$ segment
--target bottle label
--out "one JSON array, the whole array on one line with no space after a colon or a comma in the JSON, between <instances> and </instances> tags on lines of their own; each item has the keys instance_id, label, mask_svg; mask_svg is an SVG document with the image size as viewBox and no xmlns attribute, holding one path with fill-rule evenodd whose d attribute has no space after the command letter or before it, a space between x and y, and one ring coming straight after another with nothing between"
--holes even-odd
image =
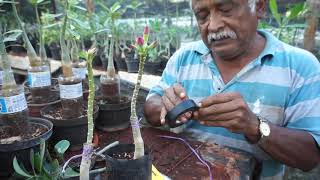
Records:
<instances>
[{"instance_id":1,"label":"bottle label","mask_svg":"<svg viewBox=\"0 0 320 180\"><path fill-rule=\"evenodd\" d=\"M0 97L0 113L3 114L9 114L23 111L23 110L27 109L27 104L26 99L24 93L21 93L21 94L13 96L7 97Z\"/></svg>"},{"instance_id":2,"label":"bottle label","mask_svg":"<svg viewBox=\"0 0 320 180\"><path fill-rule=\"evenodd\" d=\"M73 74L74 75L80 77L81 79L85 79L86 77L87 69L85 68L72 68Z\"/></svg>"},{"instance_id":3,"label":"bottle label","mask_svg":"<svg viewBox=\"0 0 320 180\"><path fill-rule=\"evenodd\" d=\"M2 85L3 79L3 71L0 71L0 85Z\"/></svg>"},{"instance_id":4,"label":"bottle label","mask_svg":"<svg viewBox=\"0 0 320 180\"><path fill-rule=\"evenodd\" d=\"M38 87L51 86L50 72L48 71L44 71L46 72L29 72L28 75L28 81L29 85L31 88Z\"/></svg>"},{"instance_id":5,"label":"bottle label","mask_svg":"<svg viewBox=\"0 0 320 180\"><path fill-rule=\"evenodd\" d=\"M60 98L67 99L73 99L81 97L83 95L82 90L82 83L80 82L81 83L70 85L63 85L59 84L60 90Z\"/></svg>"}]
</instances>

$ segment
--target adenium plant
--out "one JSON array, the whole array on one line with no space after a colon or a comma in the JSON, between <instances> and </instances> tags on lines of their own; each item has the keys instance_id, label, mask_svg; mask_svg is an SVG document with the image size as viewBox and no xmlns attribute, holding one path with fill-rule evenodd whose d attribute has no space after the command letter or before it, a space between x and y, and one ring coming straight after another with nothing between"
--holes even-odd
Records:
<instances>
[{"instance_id":1,"label":"adenium plant","mask_svg":"<svg viewBox=\"0 0 320 180\"><path fill-rule=\"evenodd\" d=\"M148 44L149 36L149 29L147 25L144 29L143 35L142 37L138 37L137 36L135 44L131 46L136 50L139 56L139 65L138 76L137 81L135 85L132 97L131 106L131 110L130 121L132 128L133 137L135 146L134 159L138 159L144 155L144 143L142 138L141 135L138 117L137 118L136 107L137 97L140 89L142 77L144 71L144 67L145 61L148 55L149 51L157 46L157 42L155 41L150 44Z\"/></svg>"}]
</instances>

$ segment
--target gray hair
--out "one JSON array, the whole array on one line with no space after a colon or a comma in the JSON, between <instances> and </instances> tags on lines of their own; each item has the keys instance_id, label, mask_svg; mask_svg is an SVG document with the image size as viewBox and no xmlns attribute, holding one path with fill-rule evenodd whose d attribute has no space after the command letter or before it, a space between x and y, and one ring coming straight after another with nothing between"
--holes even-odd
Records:
<instances>
[{"instance_id":1,"label":"gray hair","mask_svg":"<svg viewBox=\"0 0 320 180\"><path fill-rule=\"evenodd\" d=\"M260 0L248 0L248 3L251 10L251 13L254 13L256 9L256 3ZM194 0L189 0L189 4L191 9L192 9L192 1Z\"/></svg>"}]
</instances>

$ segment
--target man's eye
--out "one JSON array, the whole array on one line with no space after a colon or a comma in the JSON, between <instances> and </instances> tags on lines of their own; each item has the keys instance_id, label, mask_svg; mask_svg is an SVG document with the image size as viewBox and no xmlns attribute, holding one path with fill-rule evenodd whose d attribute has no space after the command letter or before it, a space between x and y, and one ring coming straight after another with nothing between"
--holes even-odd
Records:
<instances>
[{"instance_id":1,"label":"man's eye","mask_svg":"<svg viewBox=\"0 0 320 180\"><path fill-rule=\"evenodd\" d=\"M200 14L198 14L197 17L198 20L205 20L207 18L208 14L204 13Z\"/></svg>"},{"instance_id":2,"label":"man's eye","mask_svg":"<svg viewBox=\"0 0 320 180\"><path fill-rule=\"evenodd\" d=\"M230 13L231 12L233 8L232 4L227 4L229 5L224 5L220 7L220 11L223 13Z\"/></svg>"}]
</instances>

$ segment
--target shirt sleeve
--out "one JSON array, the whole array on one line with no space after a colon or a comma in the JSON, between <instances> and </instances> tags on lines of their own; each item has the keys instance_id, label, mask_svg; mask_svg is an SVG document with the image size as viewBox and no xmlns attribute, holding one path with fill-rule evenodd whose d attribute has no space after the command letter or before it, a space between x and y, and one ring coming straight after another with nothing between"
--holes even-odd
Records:
<instances>
[{"instance_id":1,"label":"shirt sleeve","mask_svg":"<svg viewBox=\"0 0 320 180\"><path fill-rule=\"evenodd\" d=\"M317 60L313 55L312 59L314 60L310 63L303 67L304 71L297 77L294 83L285 112L285 127L289 128L301 130L309 132L313 137L320 148L320 110L319 106L320 102L320 68ZM307 71L309 75L304 75Z\"/></svg>"},{"instance_id":2,"label":"shirt sleeve","mask_svg":"<svg viewBox=\"0 0 320 180\"><path fill-rule=\"evenodd\" d=\"M170 87L174 84L178 82L177 80L178 68L178 62L181 56L181 50L179 50L175 52L168 61L166 66L163 72L160 80L157 85L151 88L147 97L147 99L152 96L154 95L158 95L163 96L164 92L164 90Z\"/></svg>"}]
</instances>

